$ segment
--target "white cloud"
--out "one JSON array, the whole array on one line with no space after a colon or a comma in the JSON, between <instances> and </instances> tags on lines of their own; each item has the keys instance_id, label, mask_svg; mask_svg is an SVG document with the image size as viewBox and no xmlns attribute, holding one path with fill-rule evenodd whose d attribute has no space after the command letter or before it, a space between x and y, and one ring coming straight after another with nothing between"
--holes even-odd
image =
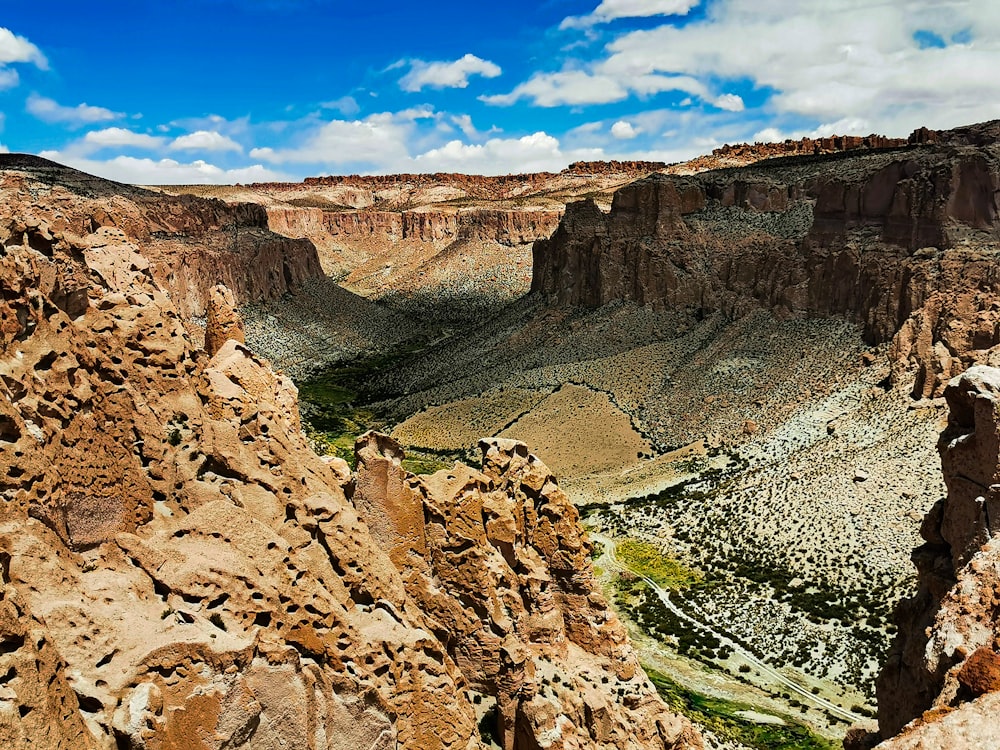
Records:
<instances>
[{"instance_id":1,"label":"white cloud","mask_svg":"<svg viewBox=\"0 0 1000 750\"><path fill-rule=\"evenodd\" d=\"M471 116L467 114L450 115L448 119L453 125L457 126L462 133L468 138L474 140L479 140L489 133L499 132L499 128L491 127L487 133L478 130L473 123Z\"/></svg>"},{"instance_id":2,"label":"white cloud","mask_svg":"<svg viewBox=\"0 0 1000 750\"><path fill-rule=\"evenodd\" d=\"M395 113L383 113L372 115L362 120L332 120L311 128L297 146L286 148L256 148L250 151L250 157L277 164L292 163L313 163L329 165L366 163L378 166L393 163L406 158L409 152L407 144L415 130L414 123L418 120L435 117L433 111L425 108L417 108Z\"/></svg>"},{"instance_id":3,"label":"white cloud","mask_svg":"<svg viewBox=\"0 0 1000 750\"><path fill-rule=\"evenodd\" d=\"M703 80L749 80L757 88L775 91L767 105L777 115L827 121L850 117L867 119L879 131L903 135L920 124L943 127L1000 116L1000 80L992 73L1000 67L1000 4L978 0L953 0L947 4L929 0L898 0L875 3L859 0L815 0L807 4L792 0L722 0L710 6L706 18L681 26L665 24L653 30L629 32L607 46L609 57L594 65L610 75L626 69L641 70L650 75L687 75ZM949 42L945 48L922 47L914 36L918 31L930 31Z\"/></svg>"},{"instance_id":4,"label":"white cloud","mask_svg":"<svg viewBox=\"0 0 1000 750\"><path fill-rule=\"evenodd\" d=\"M215 131L199 130L192 133L175 138L170 145L170 150L232 151L242 152L242 146L234 140Z\"/></svg>"},{"instance_id":5,"label":"white cloud","mask_svg":"<svg viewBox=\"0 0 1000 750\"><path fill-rule=\"evenodd\" d=\"M0 90L5 90L13 88L19 84L20 80L19 74L16 70L2 67L0 67Z\"/></svg>"},{"instance_id":6,"label":"white cloud","mask_svg":"<svg viewBox=\"0 0 1000 750\"><path fill-rule=\"evenodd\" d=\"M633 139L639 135L641 130L636 128L632 123L624 120L616 121L611 127L610 131L613 136L618 139L623 140Z\"/></svg>"},{"instance_id":7,"label":"white cloud","mask_svg":"<svg viewBox=\"0 0 1000 750\"><path fill-rule=\"evenodd\" d=\"M508 94L484 96L479 98L488 105L509 106L522 99L530 99L536 106L551 107L564 105L599 104L625 100L628 96L628 90L622 83L609 77L599 76L583 71L565 71L552 73L536 73L527 81L517 86Z\"/></svg>"},{"instance_id":8,"label":"white cloud","mask_svg":"<svg viewBox=\"0 0 1000 750\"><path fill-rule=\"evenodd\" d=\"M48 61L39 48L24 37L16 35L5 27L0 27L0 64L19 63L32 63L41 69L48 69Z\"/></svg>"},{"instance_id":9,"label":"white cloud","mask_svg":"<svg viewBox=\"0 0 1000 750\"><path fill-rule=\"evenodd\" d=\"M596 24L604 23L621 18L628 18L679 15L686 15L693 8L699 4L700 0L603 0L597 8L589 15L578 17L568 17L561 23L560 28L587 28Z\"/></svg>"},{"instance_id":10,"label":"white cloud","mask_svg":"<svg viewBox=\"0 0 1000 750\"><path fill-rule=\"evenodd\" d=\"M727 93L716 98L712 103L720 109L735 112L743 111L745 107L743 99L739 96L735 94Z\"/></svg>"},{"instance_id":11,"label":"white cloud","mask_svg":"<svg viewBox=\"0 0 1000 750\"><path fill-rule=\"evenodd\" d=\"M224 169L201 160L188 163L182 163L172 159L155 159L120 156L104 161L90 159L56 151L40 152L45 157L88 173L125 183L145 185L166 184L226 184L275 181L286 181L290 179L288 175L270 170L259 164L233 169Z\"/></svg>"},{"instance_id":12,"label":"white cloud","mask_svg":"<svg viewBox=\"0 0 1000 750\"><path fill-rule=\"evenodd\" d=\"M563 151L558 139L544 132L537 132L520 138L494 138L480 145L467 144L454 140L439 148L432 149L411 159L412 170L422 172L451 171L463 173L492 175L524 172L559 171L573 161L603 159L603 150L597 148Z\"/></svg>"},{"instance_id":13,"label":"white cloud","mask_svg":"<svg viewBox=\"0 0 1000 750\"><path fill-rule=\"evenodd\" d=\"M399 85L404 91L415 92L427 87L436 88L467 88L471 75L480 75L487 78L494 78L502 74L501 68L494 63L471 54L466 54L461 58L452 62L442 61L427 62L420 60L410 60L411 70L399 80Z\"/></svg>"},{"instance_id":14,"label":"white cloud","mask_svg":"<svg viewBox=\"0 0 1000 750\"><path fill-rule=\"evenodd\" d=\"M509 106L522 99L529 99L536 106L547 107L603 104L625 100L632 94L647 96L669 91L681 91L703 98L709 96L707 87L693 77L651 74L632 68L623 68L616 70L607 70L602 66L597 66L594 72L579 70L570 70L551 73L536 73L527 81L517 86L508 94L481 96L480 100L490 105Z\"/></svg>"},{"instance_id":15,"label":"white cloud","mask_svg":"<svg viewBox=\"0 0 1000 750\"><path fill-rule=\"evenodd\" d=\"M114 120L125 116L121 113L117 113L105 108L82 103L74 107L61 105L51 99L34 94L30 94L25 105L28 112L43 121L50 123L65 123L73 126Z\"/></svg>"},{"instance_id":16,"label":"white cloud","mask_svg":"<svg viewBox=\"0 0 1000 750\"><path fill-rule=\"evenodd\" d=\"M751 139L753 142L768 143L775 143L782 142L791 136L785 134L777 128L773 127L768 127L756 132Z\"/></svg>"},{"instance_id":17,"label":"white cloud","mask_svg":"<svg viewBox=\"0 0 1000 750\"><path fill-rule=\"evenodd\" d=\"M117 127L111 127L100 130L88 132L83 138L83 142L98 148L111 147L134 147L151 149L158 148L164 144L164 138L140 133Z\"/></svg>"}]
</instances>

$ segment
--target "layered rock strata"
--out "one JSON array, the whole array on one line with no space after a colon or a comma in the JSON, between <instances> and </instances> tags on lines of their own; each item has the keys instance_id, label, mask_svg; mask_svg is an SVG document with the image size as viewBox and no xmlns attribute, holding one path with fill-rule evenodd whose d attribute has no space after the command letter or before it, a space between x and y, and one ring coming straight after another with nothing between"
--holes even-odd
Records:
<instances>
[{"instance_id":1,"label":"layered rock strata","mask_svg":"<svg viewBox=\"0 0 1000 750\"><path fill-rule=\"evenodd\" d=\"M190 293L156 269L182 265L170 249L186 248L189 269L234 260L212 244L215 230L239 210L201 201L156 200L106 183L34 163L4 174L6 238L0 256L0 744L31 747L172 750L254 748L476 749L497 735L507 748L697 748L690 726L668 714L640 671L622 630L595 586L575 513L550 475L518 445L492 445L483 475L462 466L418 482L361 451L357 477L341 461L317 457L301 430L295 387L245 347L230 291L203 277ZM203 296L210 301L206 351L190 335L183 311ZM160 215L207 243L161 242L142 220ZM101 227L78 224L102 204L112 206ZM198 213L182 215L186 204L217 215L204 230ZM401 524L393 520L406 509L418 511ZM241 293L254 293L248 270Z\"/></svg>"},{"instance_id":2,"label":"layered rock strata","mask_svg":"<svg viewBox=\"0 0 1000 750\"><path fill-rule=\"evenodd\" d=\"M315 247L308 241L292 239L269 231L267 213L260 205L199 198L189 195L169 196L92 177L41 158L16 154L0 154L0 190L6 203L0 223L0 243L6 247L24 245L59 263L64 254L77 259L82 253L88 256L89 269L54 293L53 302L72 315L82 311L87 294L87 274L112 274L119 255L128 253L130 243L139 243L144 250L131 271L147 271L184 316L205 316L212 287L219 283L227 285L239 303L278 298L305 280L323 274Z\"/></svg>"},{"instance_id":3,"label":"layered rock strata","mask_svg":"<svg viewBox=\"0 0 1000 750\"><path fill-rule=\"evenodd\" d=\"M903 150L774 160L747 168L709 172L687 177L654 175L618 191L607 215L591 202L572 203L554 236L534 244L532 290L565 305L599 306L615 300L629 300L659 308L685 309L697 318L716 310L735 317L763 307L780 316L844 316L861 324L868 344L890 342L897 381L912 380L915 397L938 395L946 382L972 364L1000 359L1000 276L997 272L998 207L997 192L1000 187L1000 146L928 145Z\"/></svg>"},{"instance_id":4,"label":"layered rock strata","mask_svg":"<svg viewBox=\"0 0 1000 750\"><path fill-rule=\"evenodd\" d=\"M878 680L879 729L883 738L904 733L883 746L887 748L994 748L998 735L994 712L1000 693L1000 547L996 534L1000 529L1000 370L978 365L950 382L944 393L950 409L948 424L938 444L948 493L926 516L920 529L925 544L914 551L913 559L918 571L918 593L901 604L895 616L900 631Z\"/></svg>"}]
</instances>

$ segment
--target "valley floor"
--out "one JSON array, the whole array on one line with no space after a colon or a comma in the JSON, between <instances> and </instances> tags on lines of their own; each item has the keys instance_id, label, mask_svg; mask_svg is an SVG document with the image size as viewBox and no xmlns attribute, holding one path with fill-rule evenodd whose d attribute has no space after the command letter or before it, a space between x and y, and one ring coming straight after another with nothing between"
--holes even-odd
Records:
<instances>
[{"instance_id":1,"label":"valley floor","mask_svg":"<svg viewBox=\"0 0 1000 750\"><path fill-rule=\"evenodd\" d=\"M366 305L365 332L342 349L341 362L309 377L310 350L336 361L337 344L315 344L331 334L296 323L296 300L276 312L257 308L248 319L248 343L299 376L304 415L319 449L349 455L354 436L372 426L389 432L409 448L411 472L429 472L475 456L478 438L495 435L522 440L554 470L599 540L634 540L697 573L697 580L675 600L683 615L666 611L653 592L623 581L606 560L598 560L649 663L690 688L751 704L758 713L793 715L826 736L841 736L851 716L862 719L872 711L874 676L893 630L888 618L896 601L912 587L909 552L917 543L918 520L943 492L934 445L944 416L938 404L915 404L903 391L889 387L887 357L864 346L855 328L837 320L779 320L760 312L732 322L718 316L699 321L620 303L595 310L558 310L528 296L460 328L424 326L386 305ZM349 298L330 326L359 317Z\"/></svg>"}]
</instances>

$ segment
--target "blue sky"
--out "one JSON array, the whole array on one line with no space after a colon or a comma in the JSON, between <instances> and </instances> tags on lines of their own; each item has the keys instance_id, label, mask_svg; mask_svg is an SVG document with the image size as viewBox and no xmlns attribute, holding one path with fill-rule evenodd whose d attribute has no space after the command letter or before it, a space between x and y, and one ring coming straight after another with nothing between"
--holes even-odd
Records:
<instances>
[{"instance_id":1,"label":"blue sky","mask_svg":"<svg viewBox=\"0 0 1000 750\"><path fill-rule=\"evenodd\" d=\"M1000 2L991 0L598 0L485 3L343 2L339 0L148 0L80 2L4 0L0 20L0 149L37 153L103 176L138 183L246 182L324 174L450 171L490 174L559 169L578 159L651 159L675 162L732 142L839 133L906 135L916 126L947 127L1000 117Z\"/></svg>"}]
</instances>

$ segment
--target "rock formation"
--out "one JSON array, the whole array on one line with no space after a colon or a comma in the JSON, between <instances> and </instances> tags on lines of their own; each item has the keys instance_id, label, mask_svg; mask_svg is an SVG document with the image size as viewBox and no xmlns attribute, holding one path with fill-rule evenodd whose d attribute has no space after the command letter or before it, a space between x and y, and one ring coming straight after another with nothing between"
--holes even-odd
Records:
<instances>
[{"instance_id":1,"label":"rock formation","mask_svg":"<svg viewBox=\"0 0 1000 750\"><path fill-rule=\"evenodd\" d=\"M999 735L995 715L1000 686L1000 548L996 534L1000 527L1000 370L978 365L950 382L944 392L950 409L948 424L938 444L948 493L925 517L920 532L926 543L913 552L920 588L914 597L903 602L895 614L899 633L878 681L879 728L885 739L903 731L902 735L883 746L889 748L947 747L952 748L995 747Z\"/></svg>"},{"instance_id":2,"label":"rock formation","mask_svg":"<svg viewBox=\"0 0 1000 750\"><path fill-rule=\"evenodd\" d=\"M709 172L687 177L654 175L618 191L608 215L588 201L571 204L554 237L534 243L532 290L565 305L599 306L614 300L631 300L643 305L684 309L699 317L715 310L738 317L754 309L769 308L780 316L844 316L861 324L868 344L891 342L896 381L912 380L916 398L940 394L946 382L972 364L1000 359L1000 278L995 267L999 223L996 193L1000 184L1000 145L956 145L919 145L900 150L876 150L774 160L746 168ZM975 132L993 132L988 123Z\"/></svg>"},{"instance_id":3,"label":"rock formation","mask_svg":"<svg viewBox=\"0 0 1000 750\"><path fill-rule=\"evenodd\" d=\"M342 461L317 457L301 432L295 387L242 345L232 301L278 294L317 269L311 245L273 236L261 226L262 212L194 198L164 198L21 157L5 157L0 183L4 198L0 278L0 745L16 746L29 736L33 747L171 750L252 748L475 748L493 733L509 748L684 748L700 744L686 723L668 714L641 672L620 626L595 587L577 517L549 474L518 445L490 445L483 474L462 467L419 481L400 473L393 447L374 436L360 446L358 476ZM187 315L209 312L206 351Z\"/></svg>"},{"instance_id":4,"label":"rock formation","mask_svg":"<svg viewBox=\"0 0 1000 750\"><path fill-rule=\"evenodd\" d=\"M481 472L460 464L429 477L409 477L401 468L402 450L392 439L371 432L358 440L359 469L354 499L360 513L401 574L408 594L436 621L436 632L474 691L484 693L494 704L497 742L503 749L546 747L540 737L560 736L560 748L612 747L623 750L653 746L691 746L697 741L683 721L663 714L662 704L639 666L621 623L611 612L594 579L589 560L590 546L580 531L577 512L546 467L519 442L499 439L482 440L483 468Z\"/></svg>"}]
</instances>

